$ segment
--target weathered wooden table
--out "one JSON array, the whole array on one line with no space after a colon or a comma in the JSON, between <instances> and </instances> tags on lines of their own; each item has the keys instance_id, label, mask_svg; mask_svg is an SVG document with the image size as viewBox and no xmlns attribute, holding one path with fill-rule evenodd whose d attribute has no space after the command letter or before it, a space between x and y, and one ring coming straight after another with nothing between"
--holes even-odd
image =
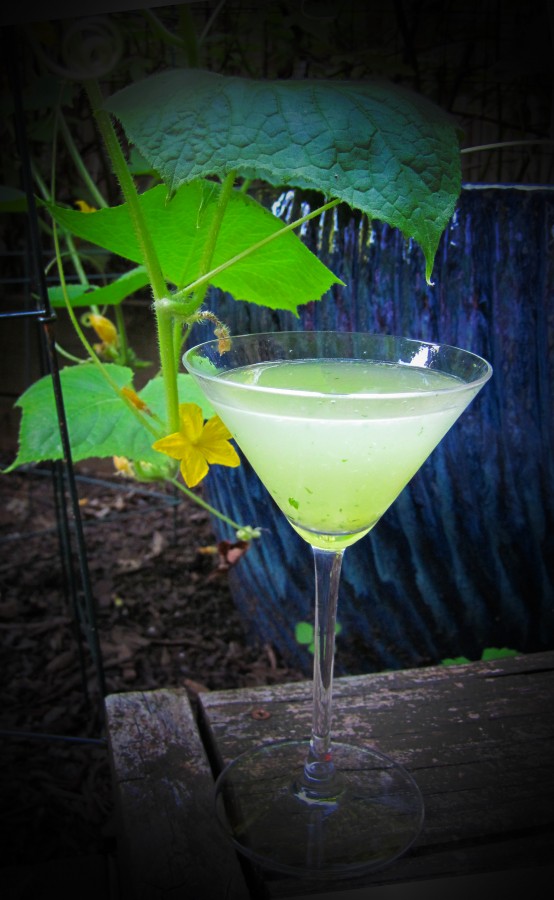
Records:
<instances>
[{"instance_id":1,"label":"weathered wooden table","mask_svg":"<svg viewBox=\"0 0 554 900\"><path fill-rule=\"evenodd\" d=\"M252 745L287 738L304 737L310 732L310 683L201 694L198 715L194 716L185 691L180 689L112 695L105 699L119 824L123 900L283 898L317 897L386 900L456 898L469 890L533 888L554 877L554 651L455 667L435 667L336 679L334 695L334 735L338 738L373 746L404 764L417 780L425 799L426 815L423 831L407 855L385 869L352 881L323 883L262 872L240 862L219 830L213 814L213 772Z\"/></svg>"}]
</instances>

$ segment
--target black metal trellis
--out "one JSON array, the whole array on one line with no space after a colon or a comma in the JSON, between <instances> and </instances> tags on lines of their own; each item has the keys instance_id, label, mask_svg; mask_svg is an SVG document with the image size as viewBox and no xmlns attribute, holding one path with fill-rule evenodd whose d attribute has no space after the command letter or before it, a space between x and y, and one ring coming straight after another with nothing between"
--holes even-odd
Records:
<instances>
[{"instance_id":1,"label":"black metal trellis","mask_svg":"<svg viewBox=\"0 0 554 900\"><path fill-rule=\"evenodd\" d=\"M52 476L61 560L66 588L70 597L78 626L77 635L83 690L87 700L89 695L85 668L83 638L87 645L93 661L99 693L103 698L106 693L105 678L89 572L87 551L80 509L55 344L56 316L50 305L42 263L38 217L35 203L18 65L18 38L15 30L7 28L2 31L2 46L14 107L14 121L17 151L21 165L21 181L27 202L31 265L31 276L37 298L35 309L28 310L0 312L0 319L26 317L36 320L40 330L44 369L52 378L58 422L63 451L63 460L52 463ZM75 549L78 563L77 573L72 550Z\"/></svg>"}]
</instances>

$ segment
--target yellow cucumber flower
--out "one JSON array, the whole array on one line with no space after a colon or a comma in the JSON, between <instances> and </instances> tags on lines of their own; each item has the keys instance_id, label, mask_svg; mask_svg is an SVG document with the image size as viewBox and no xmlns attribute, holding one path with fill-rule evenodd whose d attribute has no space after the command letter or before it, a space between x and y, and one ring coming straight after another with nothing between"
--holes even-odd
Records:
<instances>
[{"instance_id":1,"label":"yellow cucumber flower","mask_svg":"<svg viewBox=\"0 0 554 900\"><path fill-rule=\"evenodd\" d=\"M217 464L233 467L240 465L240 460L234 448L230 443L231 434L218 416L214 416L205 423L201 408L192 402L179 405L180 423L179 431L157 441L152 445L154 449L180 461L180 470L186 485L191 488L198 484L206 475L211 464Z\"/></svg>"}]
</instances>

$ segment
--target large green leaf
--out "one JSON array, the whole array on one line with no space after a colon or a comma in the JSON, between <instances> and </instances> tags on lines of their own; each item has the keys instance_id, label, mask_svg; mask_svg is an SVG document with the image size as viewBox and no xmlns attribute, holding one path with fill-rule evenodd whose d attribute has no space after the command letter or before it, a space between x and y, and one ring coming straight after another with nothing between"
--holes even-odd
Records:
<instances>
[{"instance_id":1,"label":"large green leaf","mask_svg":"<svg viewBox=\"0 0 554 900\"><path fill-rule=\"evenodd\" d=\"M275 309L288 309L296 313L298 305L320 298L332 284L340 282L292 232L287 232L211 279L213 285L231 293L238 300L246 300ZM198 180L181 187L169 201L165 185L159 185L141 195L140 202L165 278L181 288L199 276L201 257L220 193L220 186L212 182ZM57 222L74 234L135 262L141 261L141 253L133 229L127 205L118 206L84 214L79 211L48 205L50 212ZM212 268L224 263L253 244L282 229L284 224L249 196L237 191L232 193L223 220L214 254Z\"/></svg>"},{"instance_id":2,"label":"large green leaf","mask_svg":"<svg viewBox=\"0 0 554 900\"><path fill-rule=\"evenodd\" d=\"M114 456L124 456L132 460L159 462L162 455L151 447L156 437L149 432L115 392L94 363L62 368L60 376L73 461ZM50 376L45 376L30 387L16 402L22 411L17 457L7 471L24 464L63 458L52 380ZM178 378L179 397L182 401L195 402L202 407L206 419L213 414L213 410L189 375L181 373ZM139 394L151 410L163 420L165 414L163 383L161 376L149 382ZM106 371L119 388L132 386L133 371L128 368L110 364L105 366Z\"/></svg>"},{"instance_id":3,"label":"large green leaf","mask_svg":"<svg viewBox=\"0 0 554 900\"><path fill-rule=\"evenodd\" d=\"M65 367L60 373L61 383L73 457L76 461L88 458L123 454L118 448L125 437L133 416L105 380L94 364ZM33 384L17 401L22 413L19 437L19 449L17 457L12 467L26 463L63 458L52 380L50 376L45 376ZM106 369L119 387L131 386L133 374L130 369L109 364Z\"/></svg>"},{"instance_id":4,"label":"large green leaf","mask_svg":"<svg viewBox=\"0 0 554 900\"><path fill-rule=\"evenodd\" d=\"M126 298L148 284L148 277L144 266L138 266L122 275L107 285L91 289L85 288L81 285L66 284L66 289L72 307L82 307L114 305L118 305ZM53 307L65 307L65 296L61 284L47 289L50 302Z\"/></svg>"},{"instance_id":5,"label":"large green leaf","mask_svg":"<svg viewBox=\"0 0 554 900\"><path fill-rule=\"evenodd\" d=\"M124 88L107 100L106 106L121 122L128 136L173 192L181 185L202 176L224 175L233 170L247 178L258 177L274 185L291 185L319 190L395 227L418 241L424 251L428 278L442 231L453 213L461 182L459 152L456 127L446 114L424 98L386 82L294 81L260 81L190 69L166 71Z\"/></svg>"}]
</instances>

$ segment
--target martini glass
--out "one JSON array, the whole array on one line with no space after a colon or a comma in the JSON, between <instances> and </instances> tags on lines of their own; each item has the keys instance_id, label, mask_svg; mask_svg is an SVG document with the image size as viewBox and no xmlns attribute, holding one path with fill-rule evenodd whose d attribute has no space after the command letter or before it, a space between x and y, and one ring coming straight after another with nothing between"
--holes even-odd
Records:
<instances>
[{"instance_id":1,"label":"martini glass","mask_svg":"<svg viewBox=\"0 0 554 900\"><path fill-rule=\"evenodd\" d=\"M297 876L348 877L374 870L396 859L412 845L424 823L423 797L406 768L374 749L331 741L331 711L336 613L341 564L345 549L369 532L492 374L488 362L462 349L395 336L330 332L286 332L236 336L225 349L217 339L192 348L184 355L184 365L202 389L294 529L312 546L315 568L315 616L312 732L310 738L270 743L247 751L227 766L216 781L216 815L236 848L257 865Z\"/></svg>"}]
</instances>

